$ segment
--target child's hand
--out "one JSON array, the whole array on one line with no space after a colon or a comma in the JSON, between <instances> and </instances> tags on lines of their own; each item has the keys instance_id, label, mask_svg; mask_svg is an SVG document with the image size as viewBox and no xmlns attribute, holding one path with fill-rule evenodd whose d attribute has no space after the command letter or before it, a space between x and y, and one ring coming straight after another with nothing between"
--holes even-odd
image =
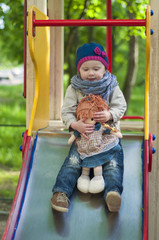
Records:
<instances>
[{"instance_id":1,"label":"child's hand","mask_svg":"<svg viewBox=\"0 0 159 240\"><path fill-rule=\"evenodd\" d=\"M94 113L93 117L94 119L94 121L102 123L104 123L108 121L113 119L112 114L107 110L103 111Z\"/></svg>"},{"instance_id":2,"label":"child's hand","mask_svg":"<svg viewBox=\"0 0 159 240\"><path fill-rule=\"evenodd\" d=\"M89 139L87 135L85 134L88 133L92 133L94 130L94 125L92 124L86 124L84 123L85 119L81 119L81 120L76 121L78 122L73 122L71 125L71 127L75 130L76 130L82 134L85 138Z\"/></svg>"}]
</instances>

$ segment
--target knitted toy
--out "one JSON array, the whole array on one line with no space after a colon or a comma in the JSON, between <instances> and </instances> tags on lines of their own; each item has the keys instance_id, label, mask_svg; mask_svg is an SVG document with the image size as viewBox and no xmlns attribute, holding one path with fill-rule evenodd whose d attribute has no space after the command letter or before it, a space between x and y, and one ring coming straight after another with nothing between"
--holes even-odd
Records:
<instances>
[{"instance_id":1,"label":"knitted toy","mask_svg":"<svg viewBox=\"0 0 159 240\"><path fill-rule=\"evenodd\" d=\"M114 141L118 141L118 138L122 138L122 134L116 128L112 127L108 124L104 123L96 123L93 118L93 113L103 111L109 109L107 105L105 100L103 100L101 96L97 95L90 95L83 98L79 103L76 110L77 116L77 120L86 119L84 123L90 124L94 124L95 128L93 133L86 134L89 139L86 138L81 134L78 131L74 131L74 133L67 142L70 144L76 139L76 143L78 147L78 151L82 160L82 173L77 182L77 187L81 192L86 193L88 192L93 193L98 193L104 190L105 185L104 180L102 174L102 165L99 160L98 164L99 155L100 159L105 149L109 149L109 148ZM93 168L94 172L94 176L90 181L90 168Z\"/></svg>"}]
</instances>

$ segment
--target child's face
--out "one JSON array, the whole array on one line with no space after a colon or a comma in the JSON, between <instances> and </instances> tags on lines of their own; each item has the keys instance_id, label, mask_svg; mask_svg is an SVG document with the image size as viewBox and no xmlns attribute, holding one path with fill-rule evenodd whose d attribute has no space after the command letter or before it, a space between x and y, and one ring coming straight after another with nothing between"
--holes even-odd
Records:
<instances>
[{"instance_id":1,"label":"child's face","mask_svg":"<svg viewBox=\"0 0 159 240\"><path fill-rule=\"evenodd\" d=\"M105 66L99 61L94 60L90 60L85 62L81 65L81 66L79 70L80 72L81 79L84 80L94 81L99 80L103 78L103 76L106 72Z\"/></svg>"}]
</instances>

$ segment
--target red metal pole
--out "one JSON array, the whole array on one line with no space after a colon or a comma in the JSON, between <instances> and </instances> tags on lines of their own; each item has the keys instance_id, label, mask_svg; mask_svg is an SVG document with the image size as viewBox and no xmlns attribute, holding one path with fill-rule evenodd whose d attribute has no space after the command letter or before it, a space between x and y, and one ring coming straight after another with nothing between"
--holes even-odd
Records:
<instances>
[{"instance_id":1,"label":"red metal pole","mask_svg":"<svg viewBox=\"0 0 159 240\"><path fill-rule=\"evenodd\" d=\"M143 232L144 240L148 240L148 190L149 186L148 177L148 169L149 153L149 144L148 140L145 140L144 145L144 228Z\"/></svg>"},{"instance_id":2,"label":"red metal pole","mask_svg":"<svg viewBox=\"0 0 159 240\"><path fill-rule=\"evenodd\" d=\"M27 178L28 174L32 151L32 142L31 137L27 137L26 143L25 152L24 156L20 173L19 179L16 190L9 217L4 232L2 239L3 240L13 239L13 236L16 229L17 220L19 215L20 209L25 189L25 186L27 182Z\"/></svg>"},{"instance_id":3,"label":"red metal pole","mask_svg":"<svg viewBox=\"0 0 159 240\"><path fill-rule=\"evenodd\" d=\"M111 73L112 71L112 27L111 26L107 27L106 41L107 51L107 52L109 63L109 67L108 69ZM107 0L107 19L110 19L108 20L112 19L112 9L111 0Z\"/></svg>"},{"instance_id":4,"label":"red metal pole","mask_svg":"<svg viewBox=\"0 0 159 240\"><path fill-rule=\"evenodd\" d=\"M27 20L27 0L25 0L24 3L24 57L23 55L24 61L24 85L23 89L24 93L23 91L24 98L26 98L26 58L27 52L26 45L27 47L26 40L26 32L27 26L26 28L27 22L26 24Z\"/></svg>"},{"instance_id":5,"label":"red metal pole","mask_svg":"<svg viewBox=\"0 0 159 240\"><path fill-rule=\"evenodd\" d=\"M135 19L133 20L129 19L125 19L121 20L122 19L116 20L109 20L105 19L93 20L84 20L86 19L78 20L43 20L39 20L33 19L33 27L38 27L43 26L41 27L48 26L55 26L53 27L62 26L146 26L146 21L144 18L143 20L139 19L140 20Z\"/></svg>"},{"instance_id":6,"label":"red metal pole","mask_svg":"<svg viewBox=\"0 0 159 240\"><path fill-rule=\"evenodd\" d=\"M122 119L135 119L138 120L136 119L144 120L144 117L142 116L123 116Z\"/></svg>"}]
</instances>

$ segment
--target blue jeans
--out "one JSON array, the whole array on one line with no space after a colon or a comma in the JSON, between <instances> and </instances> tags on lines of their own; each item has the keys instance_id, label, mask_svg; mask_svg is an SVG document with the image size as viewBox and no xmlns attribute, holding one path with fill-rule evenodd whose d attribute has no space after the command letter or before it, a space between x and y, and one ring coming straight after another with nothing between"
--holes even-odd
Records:
<instances>
[{"instance_id":1,"label":"blue jeans","mask_svg":"<svg viewBox=\"0 0 159 240\"><path fill-rule=\"evenodd\" d=\"M77 147L74 142L71 147L69 153L69 154L66 158L60 170L56 179L56 182L52 190L54 194L54 192L63 192L67 195L68 199L72 194L76 185L77 181L77 180L81 174L81 161L79 153L77 151ZM108 192L111 191L116 191L120 194L122 193L123 189L122 182L123 184L123 173L124 169L123 158L123 152L122 147L120 141L117 146L113 148L114 150L112 154L111 155L111 159L107 161L106 162L106 163L102 165L103 169L103 175L105 182L105 187L104 198L105 198Z\"/></svg>"}]
</instances>

